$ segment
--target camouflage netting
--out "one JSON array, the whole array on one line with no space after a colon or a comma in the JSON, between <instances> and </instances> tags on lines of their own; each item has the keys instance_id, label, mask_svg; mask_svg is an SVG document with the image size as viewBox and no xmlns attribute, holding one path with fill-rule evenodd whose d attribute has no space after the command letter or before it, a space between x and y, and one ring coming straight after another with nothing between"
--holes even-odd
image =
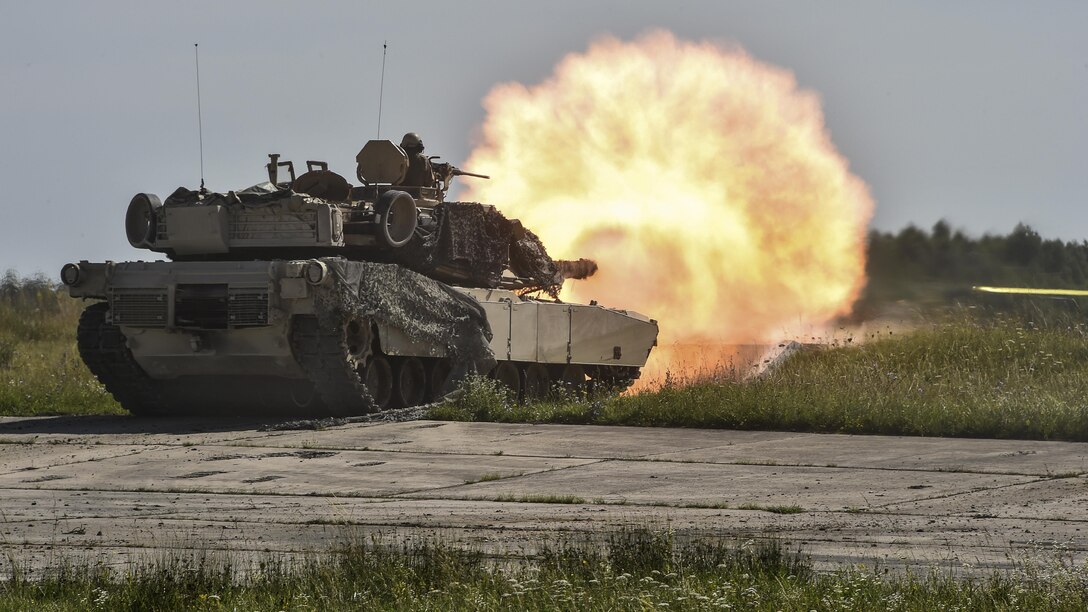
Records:
<instances>
[{"instance_id":1,"label":"camouflage netting","mask_svg":"<svg viewBox=\"0 0 1088 612\"><path fill-rule=\"evenodd\" d=\"M470 274L472 283L490 287L497 286L503 270L507 267L509 261L511 228L508 220L494 208L476 203L449 202L440 205L435 209L443 228L438 237L436 253L441 259L437 263L450 263L463 266Z\"/></svg>"},{"instance_id":2,"label":"camouflage netting","mask_svg":"<svg viewBox=\"0 0 1088 612\"><path fill-rule=\"evenodd\" d=\"M536 235L522 226L520 221L508 219L494 207L472 202L445 202L435 208L436 227L426 236L419 236L397 254L397 261L422 273L482 287L499 287L503 271L508 268L517 276L530 281L530 287L544 290L553 295L557 294L563 280L559 267L549 256L543 244Z\"/></svg>"},{"instance_id":3,"label":"camouflage netting","mask_svg":"<svg viewBox=\"0 0 1088 612\"><path fill-rule=\"evenodd\" d=\"M557 297L562 284L563 278L556 263L548 254L542 242L538 236L523 226L519 220L511 221L512 230L510 254L510 268L517 276L531 280L531 289L540 289L546 291L553 297Z\"/></svg>"},{"instance_id":4,"label":"camouflage netting","mask_svg":"<svg viewBox=\"0 0 1088 612\"><path fill-rule=\"evenodd\" d=\"M428 345L444 347L451 360L452 369L446 392L471 372L487 373L497 364L489 345L492 335L485 313L477 301L441 283L396 265L345 260L341 258L322 258L332 276L332 281L315 287L315 303L320 324L338 329L352 318L359 316L399 329L414 341Z\"/></svg>"},{"instance_id":5,"label":"camouflage netting","mask_svg":"<svg viewBox=\"0 0 1088 612\"><path fill-rule=\"evenodd\" d=\"M219 205L229 207L239 205L247 207L261 207L281 202L287 202L293 197L301 202L324 202L305 194L300 194L288 189L278 189L270 183L261 183L245 189L223 193L207 191L203 192L182 187L177 189L163 201L164 206L169 207Z\"/></svg>"}]
</instances>

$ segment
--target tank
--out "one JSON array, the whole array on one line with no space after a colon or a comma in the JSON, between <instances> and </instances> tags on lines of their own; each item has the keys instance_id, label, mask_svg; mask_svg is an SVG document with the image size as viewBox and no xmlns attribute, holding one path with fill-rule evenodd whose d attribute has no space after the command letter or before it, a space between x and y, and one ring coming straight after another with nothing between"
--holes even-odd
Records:
<instances>
[{"instance_id":1,"label":"tank","mask_svg":"<svg viewBox=\"0 0 1088 612\"><path fill-rule=\"evenodd\" d=\"M89 369L128 411L142 416L188 413L234 414L351 415L427 403L448 394L471 372L486 374L503 383L518 400L547 396L559 382L582 392L616 392L635 381L657 340L657 321L632 311L558 301L559 286L568 278L585 278L597 270L592 260L555 261L532 232L487 204L444 201L450 179L467 173L447 164L435 164L436 182L429 186L404 186L409 157L391 140L368 141L356 158L358 187L317 161L307 162L307 171L296 178L293 163L269 155L267 183L225 193L180 188L164 200L146 192L134 196L123 220L130 245L165 255L167 261L81 262L64 265L60 276L72 296L94 300L83 312L77 333L79 352Z\"/></svg>"}]
</instances>

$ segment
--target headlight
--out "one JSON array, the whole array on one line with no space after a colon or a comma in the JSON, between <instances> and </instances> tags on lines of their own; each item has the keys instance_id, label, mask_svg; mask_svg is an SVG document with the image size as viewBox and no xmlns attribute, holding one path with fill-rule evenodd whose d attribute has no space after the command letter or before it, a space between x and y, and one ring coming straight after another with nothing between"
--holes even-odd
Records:
<instances>
[{"instance_id":1,"label":"headlight","mask_svg":"<svg viewBox=\"0 0 1088 612\"><path fill-rule=\"evenodd\" d=\"M305 265L304 274L307 281L308 282L313 285L317 285L323 282L327 275L327 267L323 262L317 261L313 261Z\"/></svg>"},{"instance_id":2,"label":"headlight","mask_svg":"<svg viewBox=\"0 0 1088 612\"><path fill-rule=\"evenodd\" d=\"M148 248L156 239L156 221L157 211L162 205L158 197L153 194L139 193L131 199L126 213L125 222L125 229L127 237L131 245L137 248Z\"/></svg>"},{"instance_id":3,"label":"headlight","mask_svg":"<svg viewBox=\"0 0 1088 612\"><path fill-rule=\"evenodd\" d=\"M73 263L69 263L62 267L61 274L61 279L64 284L68 286L76 286L82 279L82 271L78 264Z\"/></svg>"}]
</instances>

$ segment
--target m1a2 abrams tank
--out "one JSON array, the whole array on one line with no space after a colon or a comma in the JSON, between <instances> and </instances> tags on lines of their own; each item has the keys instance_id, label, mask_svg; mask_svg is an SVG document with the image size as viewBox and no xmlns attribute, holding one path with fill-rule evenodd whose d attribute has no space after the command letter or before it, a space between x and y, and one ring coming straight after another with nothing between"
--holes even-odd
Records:
<instances>
[{"instance_id":1,"label":"m1a2 abrams tank","mask_svg":"<svg viewBox=\"0 0 1088 612\"><path fill-rule=\"evenodd\" d=\"M141 416L181 413L348 415L424 403L445 394L470 372L489 373L521 397L544 396L558 380L575 386L623 388L636 379L657 339L657 322L637 313L591 305L566 304L554 299L563 280L591 275L597 267L591 261L552 261L534 234L487 205L443 201L450 178L464 173L449 165L435 164L441 183L421 187L401 185L409 164L405 152L389 140L367 142L357 157L360 186L353 186L321 162L307 162L309 170L296 178L293 165L270 154L267 183L227 194L179 189L164 200L141 192L131 200L125 218L125 231L132 246L164 254L170 261L82 262L64 265L61 275L72 296L100 300L86 307L79 324L77 346L88 367L126 409ZM551 293L552 300L531 297Z\"/></svg>"}]
</instances>

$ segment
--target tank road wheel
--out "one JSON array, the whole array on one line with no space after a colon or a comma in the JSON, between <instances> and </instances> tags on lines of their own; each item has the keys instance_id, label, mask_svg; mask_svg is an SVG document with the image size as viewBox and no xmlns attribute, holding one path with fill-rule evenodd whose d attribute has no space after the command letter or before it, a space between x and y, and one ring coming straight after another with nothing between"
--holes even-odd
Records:
<instances>
[{"instance_id":1,"label":"tank road wheel","mask_svg":"<svg viewBox=\"0 0 1088 612\"><path fill-rule=\"evenodd\" d=\"M364 361L369 354L372 343L372 334L368 322L354 319L345 326L344 335L344 341L350 359L360 362Z\"/></svg>"},{"instance_id":2,"label":"tank road wheel","mask_svg":"<svg viewBox=\"0 0 1088 612\"><path fill-rule=\"evenodd\" d=\"M423 404L428 394L427 380L423 364L418 357L407 357L398 359L395 365L394 383L395 399L400 406L408 407Z\"/></svg>"},{"instance_id":3,"label":"tank road wheel","mask_svg":"<svg viewBox=\"0 0 1088 612\"><path fill-rule=\"evenodd\" d=\"M384 410L392 406L394 387L392 367L384 355L374 355L366 366L363 377L366 387L378 409Z\"/></svg>"},{"instance_id":4,"label":"tank road wheel","mask_svg":"<svg viewBox=\"0 0 1088 612\"><path fill-rule=\"evenodd\" d=\"M491 378L503 384L509 391L512 398L516 401L520 398L521 392L521 373L515 364L510 361L504 361L497 364L490 374Z\"/></svg>"},{"instance_id":5,"label":"tank road wheel","mask_svg":"<svg viewBox=\"0 0 1088 612\"><path fill-rule=\"evenodd\" d=\"M524 372L524 393L525 399L541 399L550 394L552 379L547 369L543 364L537 363L531 363L526 366Z\"/></svg>"},{"instance_id":6,"label":"tank road wheel","mask_svg":"<svg viewBox=\"0 0 1088 612\"><path fill-rule=\"evenodd\" d=\"M429 379L429 400L434 401L444 396L445 386L452 370L451 362L446 358L434 359L434 363L430 366Z\"/></svg>"}]
</instances>

